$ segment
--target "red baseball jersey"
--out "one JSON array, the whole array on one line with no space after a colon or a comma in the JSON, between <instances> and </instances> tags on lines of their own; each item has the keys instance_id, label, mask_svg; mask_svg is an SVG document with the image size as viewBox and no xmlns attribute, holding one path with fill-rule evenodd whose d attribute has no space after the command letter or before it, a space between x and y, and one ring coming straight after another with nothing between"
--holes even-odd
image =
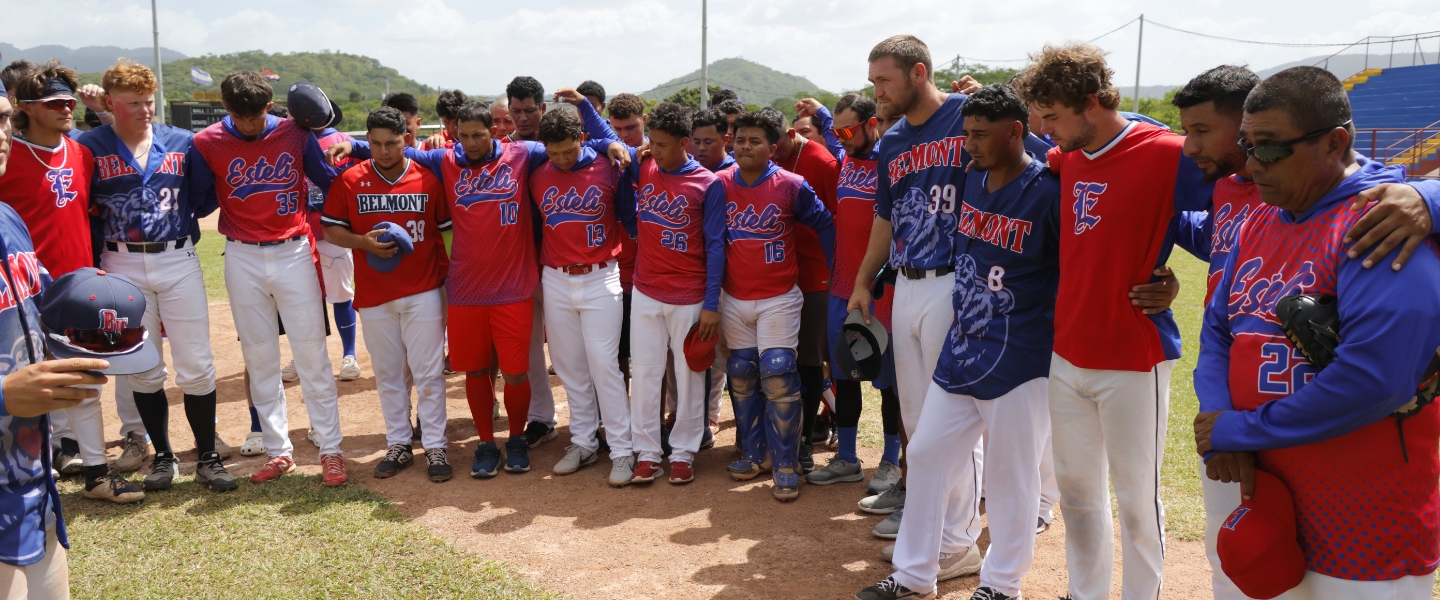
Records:
<instances>
[{"instance_id":1,"label":"red baseball jersey","mask_svg":"<svg viewBox=\"0 0 1440 600\"><path fill-rule=\"evenodd\" d=\"M1210 264L1205 301L1207 306L1220 280L1226 259L1233 250L1238 231L1249 216L1258 210L1263 204L1256 185L1251 181L1232 175L1222 179L1215 184L1213 200L1214 205L1210 212L1212 223Z\"/></svg>"},{"instance_id":2,"label":"red baseball jersey","mask_svg":"<svg viewBox=\"0 0 1440 600\"><path fill-rule=\"evenodd\" d=\"M707 258L706 203L710 202L716 215L724 198L723 189L716 176L691 160L675 173L667 173L653 160L647 159L638 166L636 264L633 284L636 289L655 300L672 305L692 305L706 300L708 280ZM723 224L719 224L716 234L723 238Z\"/></svg>"},{"instance_id":3,"label":"red baseball jersey","mask_svg":"<svg viewBox=\"0 0 1440 600\"><path fill-rule=\"evenodd\" d=\"M616 258L620 250L620 239L628 236L621 228L617 219L615 195L620 174L606 157L597 157L588 164L571 171L563 171L548 160L531 173L529 187L530 195L543 220L540 254L540 263L549 267L560 267L579 264L599 264Z\"/></svg>"},{"instance_id":4,"label":"red baseball jersey","mask_svg":"<svg viewBox=\"0 0 1440 600\"><path fill-rule=\"evenodd\" d=\"M89 218L90 190L94 161L90 150L67 136L61 136L61 144L52 150L14 136L7 170L0 182L0 200L14 208L30 231L34 242L36 256L49 270L52 276L56 277L93 264Z\"/></svg>"},{"instance_id":5,"label":"red baseball jersey","mask_svg":"<svg viewBox=\"0 0 1440 600\"><path fill-rule=\"evenodd\" d=\"M312 232L311 240L324 239L321 215L326 199L327 190L321 188L313 183L307 181L308 199L309 197L307 220ZM317 143L322 151L328 150L332 145L344 141L353 141L354 137L332 128L317 134ZM346 169L361 162L348 157L338 164L338 169Z\"/></svg>"},{"instance_id":6,"label":"red baseball jersey","mask_svg":"<svg viewBox=\"0 0 1440 600\"><path fill-rule=\"evenodd\" d=\"M800 176L808 183L827 211L833 213L836 208L836 193L840 170L838 162L822 143L805 142L797 154L780 167ZM802 225L795 231L795 242L799 260L799 276L798 285L803 293L825 291L832 282L818 234L810 227Z\"/></svg>"},{"instance_id":7,"label":"red baseball jersey","mask_svg":"<svg viewBox=\"0 0 1440 600\"><path fill-rule=\"evenodd\" d=\"M1112 140L1094 153L1081 149L1063 153L1058 147L1050 150L1048 164L1061 178L1060 275L1056 307L1054 352L1083 369L1150 371L1158 362L1179 357L1179 333L1170 311L1149 317L1127 300L1131 287L1152 281L1152 271L1166 260L1172 247L1165 237L1178 210L1204 210L1208 208L1210 187L1189 186L1190 182L1202 177L1192 161L1182 155L1183 137L1148 124L1132 122Z\"/></svg>"},{"instance_id":8,"label":"red baseball jersey","mask_svg":"<svg viewBox=\"0 0 1440 600\"><path fill-rule=\"evenodd\" d=\"M531 210L528 205L529 145L519 143L495 143L488 161L481 164L461 164L458 159L464 153L457 150L445 152L441 169L454 229L452 248L446 284L449 303L459 305L493 305L514 303L533 297L539 277Z\"/></svg>"},{"instance_id":9,"label":"red baseball jersey","mask_svg":"<svg viewBox=\"0 0 1440 600\"><path fill-rule=\"evenodd\" d=\"M731 296L743 300L756 300L774 297L785 293L798 284L801 268L797 250L796 231L802 223L814 223L822 214L824 224L834 228L830 216L803 178L772 165L752 186L744 183L737 168L722 172L720 178L725 187L727 222L730 242L727 248L723 290ZM822 267L826 267L822 250Z\"/></svg>"},{"instance_id":10,"label":"red baseball jersey","mask_svg":"<svg viewBox=\"0 0 1440 600\"><path fill-rule=\"evenodd\" d=\"M377 306L393 300L436 289L444 282L447 264L441 233L452 228L448 205L442 182L426 169L407 158L405 171L392 183L376 170L373 161L365 161L342 172L329 189L321 219L324 225L344 227L362 236L384 221L403 226L410 234L415 251L403 258L395 270L381 273L370 266L364 250L354 249L355 308L364 308Z\"/></svg>"},{"instance_id":11,"label":"red baseball jersey","mask_svg":"<svg viewBox=\"0 0 1440 600\"><path fill-rule=\"evenodd\" d=\"M335 173L325 162L314 134L288 119L268 118L266 130L256 139L248 141L239 136L227 116L222 122L212 124L193 137L193 145L204 160L205 166L195 165L213 175L214 185L220 208L218 231L228 238L248 242L276 241L309 234L306 204L309 199L307 175L323 188L328 188Z\"/></svg>"},{"instance_id":12,"label":"red baseball jersey","mask_svg":"<svg viewBox=\"0 0 1440 600\"><path fill-rule=\"evenodd\" d=\"M841 168L834 214L836 233L836 242L833 273L829 286L830 296L847 299L853 294L854 281L867 249L876 214L875 201L877 178L877 162L872 154L868 159L856 159L846 155Z\"/></svg>"},{"instance_id":13,"label":"red baseball jersey","mask_svg":"<svg viewBox=\"0 0 1440 600\"><path fill-rule=\"evenodd\" d=\"M622 230L618 232L620 249L617 258L619 266L620 279L624 295L632 293L638 246L635 238L630 237L628 233Z\"/></svg>"},{"instance_id":14,"label":"red baseball jersey","mask_svg":"<svg viewBox=\"0 0 1440 600\"><path fill-rule=\"evenodd\" d=\"M420 141L419 150L447 149L452 148L457 142L450 136L449 131L442 128L438 133L444 140L438 145L433 146L429 144L428 139Z\"/></svg>"}]
</instances>

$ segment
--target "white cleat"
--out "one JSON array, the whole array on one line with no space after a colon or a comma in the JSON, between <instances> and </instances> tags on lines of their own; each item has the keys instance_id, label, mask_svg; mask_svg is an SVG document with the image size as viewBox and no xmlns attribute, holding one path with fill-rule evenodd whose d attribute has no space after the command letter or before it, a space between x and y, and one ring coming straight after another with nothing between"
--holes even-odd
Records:
<instances>
[{"instance_id":1,"label":"white cleat","mask_svg":"<svg viewBox=\"0 0 1440 600\"><path fill-rule=\"evenodd\" d=\"M353 356L346 355L342 359L341 366L337 378L340 381L346 382L358 379L361 375L361 371L357 359Z\"/></svg>"}]
</instances>

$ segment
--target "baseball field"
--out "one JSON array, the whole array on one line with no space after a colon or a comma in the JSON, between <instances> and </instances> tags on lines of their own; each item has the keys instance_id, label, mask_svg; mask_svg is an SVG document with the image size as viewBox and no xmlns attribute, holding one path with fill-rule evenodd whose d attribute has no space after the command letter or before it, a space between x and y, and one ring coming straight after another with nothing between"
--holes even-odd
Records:
<instances>
[{"instance_id":1,"label":"baseball field","mask_svg":"<svg viewBox=\"0 0 1440 600\"><path fill-rule=\"evenodd\" d=\"M465 476L477 439L465 399L462 375L448 380L449 454L458 476L447 483L431 483L420 466L383 481L370 476L386 447L369 355L361 351L362 379L338 383L349 485L335 489L320 487L316 451L305 435L307 420L297 384L287 385L291 435L301 469L275 483L257 486L243 480L239 491L214 495L191 480L196 457L177 391L172 385L172 432L183 475L172 491L151 493L140 505L120 506L83 499L77 479L61 481L61 490L70 533L72 590L76 597L301 598L845 598L891 572L878 553L886 543L869 533L879 518L856 510L863 485L803 486L800 501L783 505L771 498L768 479L734 483L723 472L734 455L733 428L727 402L716 446L696 456L696 482L682 487L662 482L613 490L606 485L607 461L563 478L549 473L568 442L563 389L552 376L562 436L533 450L531 473L477 481ZM1167 451L1162 480L1169 536L1165 586L1167 599L1208 596L1209 570L1200 540L1204 522L1190 424L1197 407L1191 384L1205 265L1177 250L1171 262L1184 284L1175 313L1188 342L1173 381ZM250 424L241 382L243 366L224 290L220 239L212 223L199 247L209 289L211 324L218 380L220 435L238 449ZM1039 536L1035 564L1024 583L1024 594L1035 599L1065 593L1064 524L1058 513L1055 525ZM876 466L881 448L878 395L870 392L861 426L860 455L868 469ZM973 576L940 584L942 598L968 598L978 582ZM260 467L263 458L236 455L226 464L242 478ZM119 440L118 421L106 390L107 438ZM824 464L832 450L816 448L817 463ZM331 337L331 358L339 362L339 341Z\"/></svg>"}]
</instances>

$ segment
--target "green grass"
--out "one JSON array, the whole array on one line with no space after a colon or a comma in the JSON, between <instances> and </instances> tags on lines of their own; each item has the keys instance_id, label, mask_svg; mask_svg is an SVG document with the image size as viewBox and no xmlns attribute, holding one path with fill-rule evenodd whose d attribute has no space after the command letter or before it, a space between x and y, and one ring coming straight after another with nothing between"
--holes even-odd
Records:
<instances>
[{"instance_id":1,"label":"green grass","mask_svg":"<svg viewBox=\"0 0 1440 600\"><path fill-rule=\"evenodd\" d=\"M319 486L317 476L289 476L269 485L242 484L238 490L218 495L203 489L190 478L179 479L174 490L152 494L139 506L118 506L81 497L81 485L73 479L60 484L72 548L69 558L72 596L79 598L142 598L165 597L202 598L559 598L526 581L507 566L457 549L401 515L384 497L354 485L332 489Z\"/></svg>"},{"instance_id":2,"label":"green grass","mask_svg":"<svg viewBox=\"0 0 1440 600\"><path fill-rule=\"evenodd\" d=\"M1181 294L1172 306L1183 338L1183 357L1177 362L1172 373L1166 453L1162 469L1162 498L1165 507L1168 534L1180 539L1195 540L1203 538L1205 517L1199 479L1198 460L1193 440L1193 420L1198 411L1198 402L1193 390L1192 375L1198 350L1198 339L1208 269L1206 264L1177 249L1171 256L1170 264L1181 281ZM864 412L859 426L858 443L868 447L879 448L883 446L883 434L880 416L880 393L867 384L864 388Z\"/></svg>"},{"instance_id":3,"label":"green grass","mask_svg":"<svg viewBox=\"0 0 1440 600\"><path fill-rule=\"evenodd\" d=\"M224 275L224 260L223 253L225 246L225 238L217 232L212 230L202 231L201 239L196 248L206 285L207 297L208 302L227 302L228 298Z\"/></svg>"}]
</instances>

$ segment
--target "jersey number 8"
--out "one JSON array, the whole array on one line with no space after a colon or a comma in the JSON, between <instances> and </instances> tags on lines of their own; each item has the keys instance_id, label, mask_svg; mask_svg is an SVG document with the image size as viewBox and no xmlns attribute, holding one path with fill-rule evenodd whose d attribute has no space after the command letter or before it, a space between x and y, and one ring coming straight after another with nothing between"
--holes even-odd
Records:
<instances>
[{"instance_id":1,"label":"jersey number 8","mask_svg":"<svg viewBox=\"0 0 1440 600\"><path fill-rule=\"evenodd\" d=\"M937 185L932 186L930 193L930 201L927 207L928 212L933 215L939 213L952 214L955 209L957 194L956 186L952 184L947 184L943 186Z\"/></svg>"}]
</instances>

